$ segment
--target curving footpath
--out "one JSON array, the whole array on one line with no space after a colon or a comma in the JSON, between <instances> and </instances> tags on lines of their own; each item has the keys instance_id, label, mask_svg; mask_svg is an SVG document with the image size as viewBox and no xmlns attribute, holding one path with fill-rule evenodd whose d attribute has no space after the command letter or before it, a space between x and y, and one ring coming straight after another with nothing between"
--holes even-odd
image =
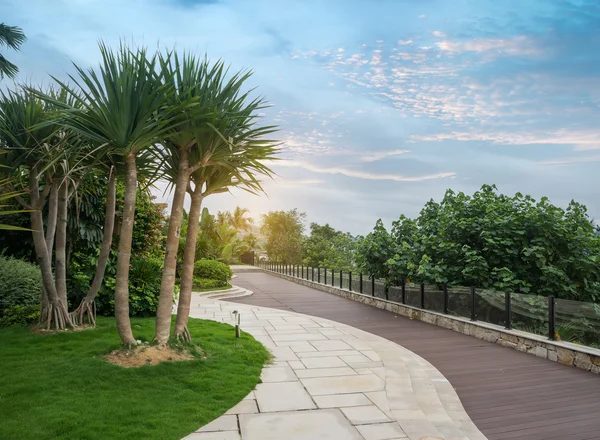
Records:
<instances>
[{"instance_id":1,"label":"curving footpath","mask_svg":"<svg viewBox=\"0 0 600 440\"><path fill-rule=\"evenodd\" d=\"M432 365L412 352L386 339L346 325L320 318L276 309L221 301L199 294L193 294L191 317L234 323L234 310L241 314L242 329L251 334L272 351L274 362L264 368L261 377L262 381L251 394L224 415L186 437L191 440L392 440L399 439L422 440L480 440L485 439L466 413L454 389L445 377Z\"/></svg>"}]
</instances>

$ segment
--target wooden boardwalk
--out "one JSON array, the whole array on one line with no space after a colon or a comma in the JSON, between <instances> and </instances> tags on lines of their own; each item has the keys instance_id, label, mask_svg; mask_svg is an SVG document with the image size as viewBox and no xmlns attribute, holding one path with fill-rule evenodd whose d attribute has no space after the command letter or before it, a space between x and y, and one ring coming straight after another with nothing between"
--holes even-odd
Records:
<instances>
[{"instance_id":1,"label":"wooden boardwalk","mask_svg":"<svg viewBox=\"0 0 600 440\"><path fill-rule=\"evenodd\" d=\"M252 290L253 296L232 301L288 310L324 318L350 325L386 338L407 348L429 361L452 383L466 410L479 429L491 440L585 440L600 439L600 377L592 373L566 366L425 323L408 319L379 309L307 287L258 271L238 272L233 284Z\"/></svg>"}]
</instances>

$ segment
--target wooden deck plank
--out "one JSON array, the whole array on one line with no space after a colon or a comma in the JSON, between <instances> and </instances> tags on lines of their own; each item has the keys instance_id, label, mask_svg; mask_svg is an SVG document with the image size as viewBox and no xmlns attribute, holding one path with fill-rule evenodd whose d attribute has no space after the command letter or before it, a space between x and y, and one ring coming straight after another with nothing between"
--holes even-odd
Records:
<instances>
[{"instance_id":1,"label":"wooden deck plank","mask_svg":"<svg viewBox=\"0 0 600 440\"><path fill-rule=\"evenodd\" d=\"M594 374L546 360L432 325L395 315L389 312L300 285L262 272L238 272L234 284L253 290L253 296L232 300L243 303L288 310L324 318L350 325L386 338L403 346L421 356L435 366L452 383L466 410L480 430L491 440L585 440L600 439L600 378Z\"/></svg>"}]
</instances>

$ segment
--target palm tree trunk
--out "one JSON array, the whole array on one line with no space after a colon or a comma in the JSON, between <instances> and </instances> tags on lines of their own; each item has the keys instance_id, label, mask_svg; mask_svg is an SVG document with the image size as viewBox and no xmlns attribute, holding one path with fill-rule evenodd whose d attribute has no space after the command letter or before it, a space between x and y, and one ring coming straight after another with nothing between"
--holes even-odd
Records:
<instances>
[{"instance_id":1,"label":"palm tree trunk","mask_svg":"<svg viewBox=\"0 0 600 440\"><path fill-rule=\"evenodd\" d=\"M55 265L56 289L59 298L68 309L66 281L66 246L67 224L68 201L69 189L69 184L66 178L59 187L58 192L58 204L57 215L56 234Z\"/></svg>"},{"instance_id":2,"label":"palm tree trunk","mask_svg":"<svg viewBox=\"0 0 600 440\"><path fill-rule=\"evenodd\" d=\"M115 221L116 189L116 173L114 169L109 172L109 178L107 188L104 226L103 231L103 237L94 278L87 294L81 302L77 309L71 313L74 322L79 325L83 325L87 314L87 321L94 326L96 325L96 315L95 298L102 284L111 248Z\"/></svg>"},{"instance_id":3,"label":"palm tree trunk","mask_svg":"<svg viewBox=\"0 0 600 440\"><path fill-rule=\"evenodd\" d=\"M190 174L188 170L188 153L187 149L181 149L178 170L166 241L166 251L162 275L160 292L156 323L155 340L160 344L167 344L170 334L174 289L176 277L177 251L178 252L180 231L183 213L183 207Z\"/></svg>"},{"instance_id":4,"label":"palm tree trunk","mask_svg":"<svg viewBox=\"0 0 600 440\"><path fill-rule=\"evenodd\" d=\"M47 302L41 311L40 318L40 323L46 323L46 328L64 329L73 324L69 316L65 304L59 299L53 277L51 258L49 254L43 227L43 216L42 211L43 201L40 197L37 170L35 166L30 171L29 182L31 203L32 209L31 215L32 233L37 261L40 267L42 278L43 287L47 296Z\"/></svg>"},{"instance_id":5,"label":"palm tree trunk","mask_svg":"<svg viewBox=\"0 0 600 440\"><path fill-rule=\"evenodd\" d=\"M52 258L57 220L58 192L58 183L52 183L48 201L48 212L45 239L47 249L50 259ZM40 300L40 316L42 316L42 312L48 308L48 300L47 293L43 285Z\"/></svg>"},{"instance_id":6,"label":"palm tree trunk","mask_svg":"<svg viewBox=\"0 0 600 440\"><path fill-rule=\"evenodd\" d=\"M129 268L130 262L135 211L137 184L136 156L132 153L125 157L126 166L125 193L124 205L120 233L118 250L115 295L115 314L117 330L122 341L123 345L131 346L137 344L132 333L129 312Z\"/></svg>"},{"instance_id":7,"label":"palm tree trunk","mask_svg":"<svg viewBox=\"0 0 600 440\"><path fill-rule=\"evenodd\" d=\"M175 334L178 339L182 338L190 343L191 339L187 326L190 309L192 291L196 244L198 234L201 209L203 198L202 185L196 185L192 197L188 221L187 233L183 261L181 280L181 285L179 297L175 330Z\"/></svg>"},{"instance_id":8,"label":"palm tree trunk","mask_svg":"<svg viewBox=\"0 0 600 440\"><path fill-rule=\"evenodd\" d=\"M48 213L45 239L48 252L51 257L52 255L57 222L58 194L58 184L53 182L50 192L48 202Z\"/></svg>"}]
</instances>

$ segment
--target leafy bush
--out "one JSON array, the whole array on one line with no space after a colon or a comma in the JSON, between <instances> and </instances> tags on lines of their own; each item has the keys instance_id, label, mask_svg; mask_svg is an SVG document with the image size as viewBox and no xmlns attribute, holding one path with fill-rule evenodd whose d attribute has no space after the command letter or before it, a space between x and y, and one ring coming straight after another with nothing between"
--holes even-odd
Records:
<instances>
[{"instance_id":1,"label":"leafy bush","mask_svg":"<svg viewBox=\"0 0 600 440\"><path fill-rule=\"evenodd\" d=\"M158 305L162 271L162 260L155 258L133 258L131 261L131 266L129 274L129 292L130 316L140 316L145 317L155 315ZM116 281L114 275L107 275L104 280L104 285L100 291L96 299L97 309L98 314L105 315L114 315L114 296Z\"/></svg>"},{"instance_id":2,"label":"leafy bush","mask_svg":"<svg viewBox=\"0 0 600 440\"><path fill-rule=\"evenodd\" d=\"M25 306L19 305L14 305L7 308L3 311L3 315L0 319L0 329L14 325L20 325L27 326L38 322L40 315L39 306L35 305L29 305Z\"/></svg>"},{"instance_id":3,"label":"leafy bush","mask_svg":"<svg viewBox=\"0 0 600 440\"><path fill-rule=\"evenodd\" d=\"M196 277L193 281L193 289L209 289L225 287L228 285L227 281L223 282L220 280L211 279Z\"/></svg>"},{"instance_id":4,"label":"leafy bush","mask_svg":"<svg viewBox=\"0 0 600 440\"><path fill-rule=\"evenodd\" d=\"M13 306L34 306L39 305L39 300L42 288L41 272L38 266L36 265L12 258L8 258L0 256L0 316L3 315L5 310Z\"/></svg>"},{"instance_id":5,"label":"leafy bush","mask_svg":"<svg viewBox=\"0 0 600 440\"><path fill-rule=\"evenodd\" d=\"M213 260L207 260L203 259L196 262L194 266L194 278L200 278L212 280L215 280L221 283L218 287L226 286L228 281L232 278L233 273L229 266L220 262Z\"/></svg>"}]
</instances>

